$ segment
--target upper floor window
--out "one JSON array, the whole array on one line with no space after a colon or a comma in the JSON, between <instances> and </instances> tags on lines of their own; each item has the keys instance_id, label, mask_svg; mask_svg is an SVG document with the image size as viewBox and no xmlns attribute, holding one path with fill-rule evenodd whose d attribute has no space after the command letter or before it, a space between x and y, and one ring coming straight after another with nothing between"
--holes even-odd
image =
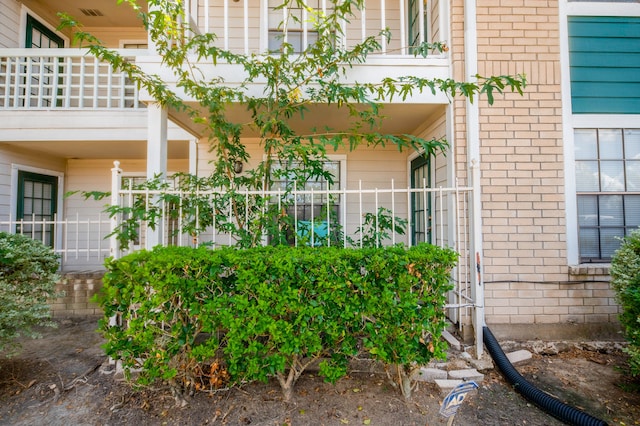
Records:
<instances>
[{"instance_id":1,"label":"upper floor window","mask_svg":"<svg viewBox=\"0 0 640 426\"><path fill-rule=\"evenodd\" d=\"M295 2L292 2L290 7L284 8L277 8L282 4L282 0L269 0L269 12L268 16L269 28L269 51L278 51L284 42L289 43L293 48L294 53L301 53L310 45L316 42L318 38L318 33L314 28L312 22L310 22L311 14ZM305 3L316 12L322 12L322 0L309 0Z\"/></svg>"},{"instance_id":2,"label":"upper floor window","mask_svg":"<svg viewBox=\"0 0 640 426\"><path fill-rule=\"evenodd\" d=\"M619 246L621 238L640 226L640 129L575 129L574 135L579 248L581 262L608 262L615 251Z\"/></svg>"},{"instance_id":3,"label":"upper floor window","mask_svg":"<svg viewBox=\"0 0 640 426\"><path fill-rule=\"evenodd\" d=\"M64 40L53 31L33 17L27 14L26 25L26 33L25 48L64 48Z\"/></svg>"}]
</instances>

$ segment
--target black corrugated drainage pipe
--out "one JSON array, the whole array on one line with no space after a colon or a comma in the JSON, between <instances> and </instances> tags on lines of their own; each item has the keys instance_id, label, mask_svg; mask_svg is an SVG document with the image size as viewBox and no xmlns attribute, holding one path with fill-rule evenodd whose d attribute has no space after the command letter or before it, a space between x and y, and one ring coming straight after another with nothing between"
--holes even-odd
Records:
<instances>
[{"instance_id":1,"label":"black corrugated drainage pipe","mask_svg":"<svg viewBox=\"0 0 640 426\"><path fill-rule=\"evenodd\" d=\"M579 426L607 426L606 422L591 416L580 410L565 404L557 399L538 389L530 383L521 375L517 371L513 366L508 359L492 333L487 326L483 326L483 341L488 351L503 375L514 388L518 392L529 401L533 403L546 412L567 424Z\"/></svg>"}]
</instances>

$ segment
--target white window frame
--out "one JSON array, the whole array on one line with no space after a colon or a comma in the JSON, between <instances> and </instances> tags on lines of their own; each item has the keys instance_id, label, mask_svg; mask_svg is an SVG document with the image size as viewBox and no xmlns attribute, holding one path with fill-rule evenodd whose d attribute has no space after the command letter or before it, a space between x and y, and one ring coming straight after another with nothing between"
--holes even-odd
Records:
<instances>
[{"instance_id":1,"label":"white window frame","mask_svg":"<svg viewBox=\"0 0 640 426\"><path fill-rule=\"evenodd\" d=\"M326 156L326 160L330 162L338 162L339 166L340 175L339 190L346 189L347 187L347 155L341 154L331 154ZM339 197L339 206L341 207L341 211L338 217L338 224L344 227L345 216L346 210L345 199L341 194ZM266 236L263 240L263 245L267 245ZM268 157L263 156L263 162ZM277 161L277 157L275 160Z\"/></svg>"},{"instance_id":2,"label":"white window frame","mask_svg":"<svg viewBox=\"0 0 640 426\"><path fill-rule=\"evenodd\" d=\"M56 177L58 182L57 195L57 210L56 217L58 221L65 216L64 195L64 173L48 169L15 163L11 163L11 179L10 202L10 209L12 220L17 220L18 192L18 175L20 171ZM55 236L54 245L54 249L62 249L62 233L58 232Z\"/></svg>"},{"instance_id":3,"label":"white window frame","mask_svg":"<svg viewBox=\"0 0 640 426\"><path fill-rule=\"evenodd\" d=\"M135 44L136 45L146 45L147 47L144 49L148 49L148 41L147 39L123 39L119 40L119 48L122 49L133 49L131 48L126 47L127 44L131 45Z\"/></svg>"},{"instance_id":4,"label":"white window frame","mask_svg":"<svg viewBox=\"0 0 640 426\"><path fill-rule=\"evenodd\" d=\"M563 146L564 162L566 227L567 261L569 266L575 266L580 264L579 260L577 200L575 173L574 138L574 130L582 128L596 128L600 129L617 128L638 128L640 124L640 115L630 114L573 114L571 104L571 88L568 37L568 16L617 16L640 17L640 4L636 3L617 2L585 2L561 0L559 4L559 17L561 80Z\"/></svg>"},{"instance_id":5,"label":"white window frame","mask_svg":"<svg viewBox=\"0 0 640 426\"><path fill-rule=\"evenodd\" d=\"M27 15L29 15L38 21L38 22L46 27L62 39L64 44L64 48L68 47L70 43L70 39L61 32L57 31L56 27L52 25L45 19L27 7L22 4L20 12L19 44L19 48L25 48L25 38L27 27Z\"/></svg>"}]
</instances>

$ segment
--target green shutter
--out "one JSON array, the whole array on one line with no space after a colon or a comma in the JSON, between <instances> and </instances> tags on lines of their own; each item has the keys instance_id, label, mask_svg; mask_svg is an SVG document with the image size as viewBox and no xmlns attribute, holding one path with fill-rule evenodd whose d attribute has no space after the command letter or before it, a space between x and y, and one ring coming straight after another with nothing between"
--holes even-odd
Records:
<instances>
[{"instance_id":1,"label":"green shutter","mask_svg":"<svg viewBox=\"0 0 640 426\"><path fill-rule=\"evenodd\" d=\"M607 17L573 16L568 18L572 109L574 114L640 114L640 17Z\"/></svg>"}]
</instances>

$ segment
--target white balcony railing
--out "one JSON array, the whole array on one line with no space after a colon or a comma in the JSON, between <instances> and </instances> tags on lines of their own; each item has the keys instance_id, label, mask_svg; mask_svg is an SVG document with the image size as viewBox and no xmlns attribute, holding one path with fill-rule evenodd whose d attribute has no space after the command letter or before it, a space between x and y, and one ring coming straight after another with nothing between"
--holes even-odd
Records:
<instances>
[{"instance_id":1,"label":"white balcony railing","mask_svg":"<svg viewBox=\"0 0 640 426\"><path fill-rule=\"evenodd\" d=\"M100 109L105 108L139 108L144 106L139 100L139 92L137 86L122 73L114 72L112 67L79 49L0 49L0 109L46 109L63 108L67 109L80 108ZM124 50L119 52L124 55L135 55L131 50Z\"/></svg>"},{"instance_id":2,"label":"white balcony railing","mask_svg":"<svg viewBox=\"0 0 640 426\"><path fill-rule=\"evenodd\" d=\"M215 33L218 37L220 47L238 53L249 54L253 53L262 54L274 48L274 44L278 44L278 37L282 36L298 50L312 42L316 36L312 27L309 10L297 8L293 1L291 10L273 8L281 2L266 0L185 0L184 5L190 27L200 33ZM447 27L448 3L444 0L425 1L389 0L365 0L363 7L359 11L353 6L353 14L342 22L341 46L351 47L369 37L377 37L381 47L381 55L412 55L412 47L424 42L446 42ZM306 4L328 14L333 3L329 0L317 0ZM278 24L284 20L288 14L292 15L286 26L287 30L284 34ZM388 39L378 33L388 30L392 39Z\"/></svg>"}]
</instances>

